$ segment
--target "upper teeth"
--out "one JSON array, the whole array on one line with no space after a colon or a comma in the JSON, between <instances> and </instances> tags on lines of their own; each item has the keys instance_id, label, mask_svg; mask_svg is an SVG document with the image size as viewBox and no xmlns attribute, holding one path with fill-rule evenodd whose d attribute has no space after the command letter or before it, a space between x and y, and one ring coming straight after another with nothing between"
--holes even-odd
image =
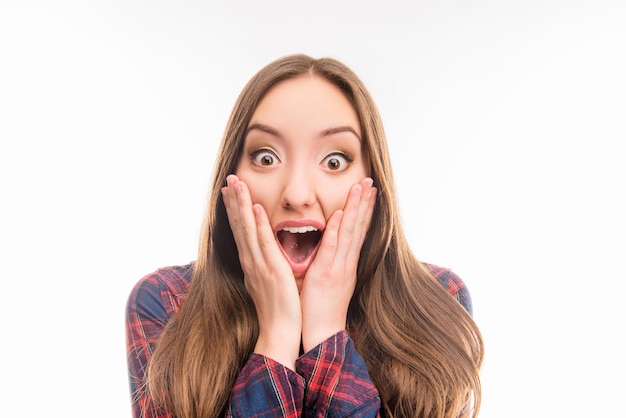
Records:
<instances>
[{"instance_id":1,"label":"upper teeth","mask_svg":"<svg viewBox=\"0 0 626 418\"><path fill-rule=\"evenodd\" d=\"M300 227L287 227L283 228L283 231L286 231L292 233L302 233L314 231L318 231L316 230L318 229L312 226L304 226Z\"/></svg>"}]
</instances>

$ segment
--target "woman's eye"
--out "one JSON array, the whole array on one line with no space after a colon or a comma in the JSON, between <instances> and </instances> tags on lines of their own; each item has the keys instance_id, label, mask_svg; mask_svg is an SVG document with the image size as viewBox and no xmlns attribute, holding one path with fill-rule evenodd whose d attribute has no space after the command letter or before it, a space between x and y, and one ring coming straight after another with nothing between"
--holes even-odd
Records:
<instances>
[{"instance_id":1,"label":"woman's eye","mask_svg":"<svg viewBox=\"0 0 626 418\"><path fill-rule=\"evenodd\" d=\"M251 156L252 159L255 164L261 166L271 166L275 164L279 161L276 155L272 152L268 150L259 150L252 153Z\"/></svg>"},{"instance_id":2,"label":"woman's eye","mask_svg":"<svg viewBox=\"0 0 626 418\"><path fill-rule=\"evenodd\" d=\"M340 172L348 168L349 163L353 160L346 155L341 153L336 153L327 156L322 162L322 166L332 171Z\"/></svg>"}]
</instances>

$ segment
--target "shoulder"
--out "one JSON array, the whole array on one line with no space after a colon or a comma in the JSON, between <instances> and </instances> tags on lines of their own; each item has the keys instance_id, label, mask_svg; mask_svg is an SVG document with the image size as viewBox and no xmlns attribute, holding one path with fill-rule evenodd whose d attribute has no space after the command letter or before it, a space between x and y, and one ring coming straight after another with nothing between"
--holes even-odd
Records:
<instances>
[{"instance_id":1,"label":"shoulder","mask_svg":"<svg viewBox=\"0 0 626 418\"><path fill-rule=\"evenodd\" d=\"M471 316L473 313L472 302L469 290L463 280L449 268L443 267L428 263L422 263L433 276L448 292L451 295L467 310Z\"/></svg>"},{"instance_id":2,"label":"shoulder","mask_svg":"<svg viewBox=\"0 0 626 418\"><path fill-rule=\"evenodd\" d=\"M193 273L195 263L192 262L186 265L163 267L142 277L134 286L129 296L127 306L127 311L142 311L150 316L164 318L169 317L179 310L181 305L186 298Z\"/></svg>"}]
</instances>

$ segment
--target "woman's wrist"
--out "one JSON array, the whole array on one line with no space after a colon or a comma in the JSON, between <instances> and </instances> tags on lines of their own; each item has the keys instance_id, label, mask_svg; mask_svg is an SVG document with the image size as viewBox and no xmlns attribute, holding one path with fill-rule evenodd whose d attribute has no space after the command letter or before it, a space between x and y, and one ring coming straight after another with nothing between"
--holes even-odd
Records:
<instances>
[{"instance_id":1,"label":"woman's wrist","mask_svg":"<svg viewBox=\"0 0 626 418\"><path fill-rule=\"evenodd\" d=\"M305 353L309 351L330 337L346 329L345 320L332 324L324 325L316 324L309 327L304 327L302 335L302 345Z\"/></svg>"},{"instance_id":2,"label":"woman's wrist","mask_svg":"<svg viewBox=\"0 0 626 418\"><path fill-rule=\"evenodd\" d=\"M260 334L254 349L254 352L269 358L295 371L295 362L299 355L300 347L300 333L291 333L280 332L274 333Z\"/></svg>"}]
</instances>

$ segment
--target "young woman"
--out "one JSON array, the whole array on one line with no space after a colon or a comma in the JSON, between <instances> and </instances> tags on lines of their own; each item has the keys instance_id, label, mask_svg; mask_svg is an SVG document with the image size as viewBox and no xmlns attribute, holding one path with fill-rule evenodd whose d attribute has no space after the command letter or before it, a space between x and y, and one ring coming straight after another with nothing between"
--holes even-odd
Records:
<instances>
[{"instance_id":1,"label":"young woman","mask_svg":"<svg viewBox=\"0 0 626 418\"><path fill-rule=\"evenodd\" d=\"M273 61L254 76L240 94L227 125L219 153L197 261L185 266L163 268L145 277L134 287L127 305L127 349L134 417L256 417L341 416L446 417L475 416L480 404L479 372L483 356L482 337L471 317L471 299L462 281L448 269L420 262L413 255L402 232L384 131L377 108L363 84L351 70L336 60L294 55Z\"/></svg>"}]
</instances>

